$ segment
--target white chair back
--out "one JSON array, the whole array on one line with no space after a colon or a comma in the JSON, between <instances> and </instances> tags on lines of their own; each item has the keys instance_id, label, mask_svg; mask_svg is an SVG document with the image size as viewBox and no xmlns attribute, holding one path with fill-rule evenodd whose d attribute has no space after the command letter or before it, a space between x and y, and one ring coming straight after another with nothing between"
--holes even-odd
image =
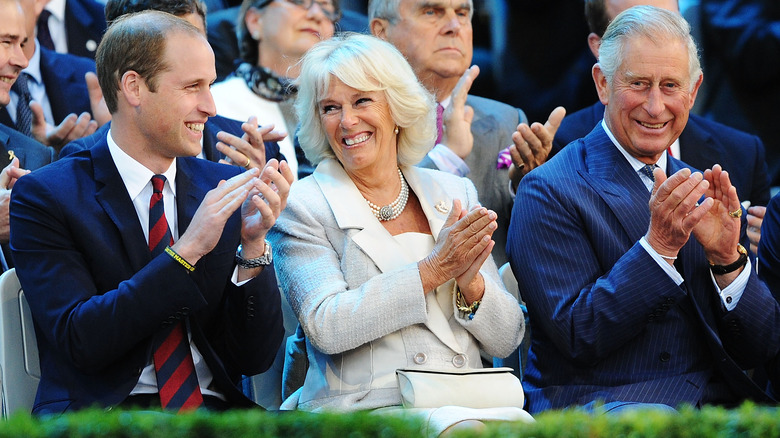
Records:
<instances>
[{"instance_id":1,"label":"white chair back","mask_svg":"<svg viewBox=\"0 0 780 438\"><path fill-rule=\"evenodd\" d=\"M1 395L0 400L2 415L5 419L18 411L30 412L34 402L40 377L40 369L37 343L32 320L30 310L14 269L10 269L0 276L0 389Z\"/></svg>"}]
</instances>

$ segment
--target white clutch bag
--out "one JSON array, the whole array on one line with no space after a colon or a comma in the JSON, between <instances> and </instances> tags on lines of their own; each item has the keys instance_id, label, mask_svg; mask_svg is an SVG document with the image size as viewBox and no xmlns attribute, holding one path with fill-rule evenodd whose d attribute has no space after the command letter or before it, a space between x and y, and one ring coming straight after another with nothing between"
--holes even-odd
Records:
<instances>
[{"instance_id":1,"label":"white clutch bag","mask_svg":"<svg viewBox=\"0 0 780 438\"><path fill-rule=\"evenodd\" d=\"M402 369L396 370L403 406L407 408L436 408L444 406L456 406L472 408L523 407L524 403L524 394L521 382L512 372L512 368L502 367L500 368L489 368L461 370Z\"/></svg>"}]
</instances>

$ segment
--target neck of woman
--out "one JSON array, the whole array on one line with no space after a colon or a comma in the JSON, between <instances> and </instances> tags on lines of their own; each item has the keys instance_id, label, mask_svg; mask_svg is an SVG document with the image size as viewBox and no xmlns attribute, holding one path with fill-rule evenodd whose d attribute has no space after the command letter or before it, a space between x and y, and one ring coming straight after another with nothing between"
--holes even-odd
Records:
<instances>
[{"instance_id":1,"label":"neck of woman","mask_svg":"<svg viewBox=\"0 0 780 438\"><path fill-rule=\"evenodd\" d=\"M261 51L258 61L258 66L267 68L268 69L278 76L283 78L294 79L299 75L298 59L284 56L270 56L264 57Z\"/></svg>"},{"instance_id":2,"label":"neck of woman","mask_svg":"<svg viewBox=\"0 0 780 438\"><path fill-rule=\"evenodd\" d=\"M398 170L397 166L384 166L381 168L374 168L370 170L365 170L352 173L347 172L350 177L358 189L365 199L381 207L389 204L396 200L401 190L401 182L398 174Z\"/></svg>"}]
</instances>

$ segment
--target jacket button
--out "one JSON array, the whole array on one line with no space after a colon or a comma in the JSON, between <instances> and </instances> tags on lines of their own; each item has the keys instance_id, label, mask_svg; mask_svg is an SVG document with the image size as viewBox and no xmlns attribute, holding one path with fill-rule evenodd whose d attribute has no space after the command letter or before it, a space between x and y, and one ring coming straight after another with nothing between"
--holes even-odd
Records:
<instances>
[{"instance_id":1,"label":"jacket button","mask_svg":"<svg viewBox=\"0 0 780 438\"><path fill-rule=\"evenodd\" d=\"M461 353L453 357L452 361L453 365L457 368L461 368L466 365L466 355Z\"/></svg>"},{"instance_id":2,"label":"jacket button","mask_svg":"<svg viewBox=\"0 0 780 438\"><path fill-rule=\"evenodd\" d=\"M415 354L414 358L413 359L415 363L415 364L420 365L424 364L427 360L427 357L425 353L420 352L420 353Z\"/></svg>"},{"instance_id":3,"label":"jacket button","mask_svg":"<svg viewBox=\"0 0 780 438\"><path fill-rule=\"evenodd\" d=\"M671 358L671 354L668 352L662 352L659 356L660 361L663 362L668 362Z\"/></svg>"}]
</instances>

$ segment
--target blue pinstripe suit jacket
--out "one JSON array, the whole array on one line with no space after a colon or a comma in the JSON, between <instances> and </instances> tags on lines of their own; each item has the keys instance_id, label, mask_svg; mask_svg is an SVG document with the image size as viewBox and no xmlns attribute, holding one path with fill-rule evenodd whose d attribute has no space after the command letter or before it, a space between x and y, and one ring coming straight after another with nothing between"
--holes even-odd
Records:
<instances>
[{"instance_id":1,"label":"blue pinstripe suit jacket","mask_svg":"<svg viewBox=\"0 0 780 438\"><path fill-rule=\"evenodd\" d=\"M725 312L712 282L702 246L692 237L681 251L676 264L685 281L678 287L638 243L649 227L649 194L642 181L599 124L588 136L569 145L544 166L533 171L520 183L512 215L507 249L511 265L529 309L532 343L525 383L529 412L585 404L595 400L677 404L682 403L733 402L748 398L760 401L772 401L764 392L741 371L762 364L780 351L780 306L753 272L736 310ZM670 157L668 175L687 165Z\"/></svg>"}]
</instances>

